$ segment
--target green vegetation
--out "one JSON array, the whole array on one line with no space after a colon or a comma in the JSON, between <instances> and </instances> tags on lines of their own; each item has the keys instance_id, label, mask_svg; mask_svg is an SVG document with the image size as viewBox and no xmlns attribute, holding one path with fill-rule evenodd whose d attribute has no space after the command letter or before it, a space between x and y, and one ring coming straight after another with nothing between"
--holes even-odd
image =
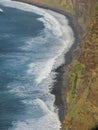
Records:
<instances>
[{"instance_id":1,"label":"green vegetation","mask_svg":"<svg viewBox=\"0 0 98 130\"><path fill-rule=\"evenodd\" d=\"M69 97L69 102L68 107L71 108L75 100L76 95L78 90L78 88L81 84L83 81L82 74L85 68L85 66L79 62L77 61L76 60L73 64L73 66L74 70L70 73L70 80L72 87L71 86L71 91Z\"/></svg>"},{"instance_id":2,"label":"green vegetation","mask_svg":"<svg viewBox=\"0 0 98 130\"><path fill-rule=\"evenodd\" d=\"M83 46L81 49L81 54L77 60L78 61L74 61L70 66L70 74L69 79L70 77L70 83L67 91L67 95L66 96L68 109L67 112L63 126L63 130L90 130L98 125L98 3L96 6L95 14L92 19L91 23L89 25L88 30L84 37L83 42Z\"/></svg>"}]
</instances>

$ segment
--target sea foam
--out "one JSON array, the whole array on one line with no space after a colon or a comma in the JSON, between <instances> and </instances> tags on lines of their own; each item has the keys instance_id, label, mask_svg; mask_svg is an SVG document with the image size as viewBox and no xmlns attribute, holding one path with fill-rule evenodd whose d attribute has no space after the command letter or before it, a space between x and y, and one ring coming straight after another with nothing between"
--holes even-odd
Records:
<instances>
[{"instance_id":1,"label":"sea foam","mask_svg":"<svg viewBox=\"0 0 98 130\"><path fill-rule=\"evenodd\" d=\"M0 12L4 12L3 11L0 7Z\"/></svg>"},{"instance_id":2,"label":"sea foam","mask_svg":"<svg viewBox=\"0 0 98 130\"><path fill-rule=\"evenodd\" d=\"M36 63L30 63L28 66L27 74L31 77L33 76L31 75L35 75L36 87L32 89L43 91L43 93L44 99L41 95L41 99L29 100L30 96L29 92L33 90L27 86L26 84L26 88L28 88L28 93L24 86L19 85L15 88L10 85L9 89L11 89L10 92L20 96L24 96L28 98L28 100L26 99L22 100L23 103L31 107L26 111L33 113L34 113L33 105L37 107L36 112L41 113L39 112L45 113L39 118L33 118L33 116L28 119L24 119L14 122L13 123L13 127L8 129L11 130L60 130L61 124L59 120L58 114L55 111L54 103L55 99L54 95L50 94L50 88L52 87L55 80L56 74L56 72L52 71L55 69L65 62L64 55L65 54L67 53L74 42L74 35L72 30L68 24L68 21L66 17L58 13L49 10L43 9L27 4L19 2L8 0L0 0L0 4L7 7L10 7L30 12L35 12L43 17L36 19L44 23L45 28L43 31L44 34L36 37L27 39L25 43L26 43L25 46L20 48L20 49L25 50L32 50L33 44L35 43L39 45L43 44L48 46L49 44L49 43L46 42L49 41L51 36L53 36L53 41L50 41L50 44L54 42L53 48L49 49L48 51L45 47L44 49L49 55L48 57L46 53L46 59L40 61L40 59L36 60ZM38 53L38 48L37 51L36 53ZM57 44L56 48L55 44ZM12 84L12 86L14 85L16 84Z\"/></svg>"}]
</instances>

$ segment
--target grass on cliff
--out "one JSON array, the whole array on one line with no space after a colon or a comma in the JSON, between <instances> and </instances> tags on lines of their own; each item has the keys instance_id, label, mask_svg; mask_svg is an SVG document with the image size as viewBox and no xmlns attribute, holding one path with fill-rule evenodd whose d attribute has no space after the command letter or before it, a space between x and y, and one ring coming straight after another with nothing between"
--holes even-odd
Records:
<instances>
[{"instance_id":1,"label":"grass on cliff","mask_svg":"<svg viewBox=\"0 0 98 130\"><path fill-rule=\"evenodd\" d=\"M79 85L83 82L82 74L85 68L85 66L79 62L77 61L76 60L73 64L73 68L72 66L73 70L72 72L71 70L70 77L71 91L70 90L69 97L69 101L68 108L70 109L72 106L75 100Z\"/></svg>"},{"instance_id":2,"label":"grass on cliff","mask_svg":"<svg viewBox=\"0 0 98 130\"><path fill-rule=\"evenodd\" d=\"M73 62L70 67L71 68L70 77L70 84L68 88L67 97L66 96L67 100L68 108L67 113L63 126L63 130L90 130L95 127L98 126L98 5L97 3L96 8L95 15L94 15L90 24L87 32L83 40L83 45L82 49L81 54L77 61Z\"/></svg>"}]
</instances>

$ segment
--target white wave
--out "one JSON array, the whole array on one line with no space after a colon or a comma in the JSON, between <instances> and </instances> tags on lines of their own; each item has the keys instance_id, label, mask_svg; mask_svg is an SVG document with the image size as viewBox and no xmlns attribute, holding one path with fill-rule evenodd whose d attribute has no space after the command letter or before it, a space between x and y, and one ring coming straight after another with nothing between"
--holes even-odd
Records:
<instances>
[{"instance_id":1,"label":"white wave","mask_svg":"<svg viewBox=\"0 0 98 130\"><path fill-rule=\"evenodd\" d=\"M32 105L33 110L34 108L33 112L33 114L35 110L35 114L37 114L41 112L41 113L45 113L41 116L41 118L31 119L25 120L24 118L24 121L13 122L13 128L9 128L9 130L14 130L12 129L17 130L47 130L45 129L50 130L59 130L60 128L60 120L59 122L58 118L57 114L56 114L48 109L48 108L43 101L39 99L36 99L32 101L25 101L27 100L23 101L23 102L27 104Z\"/></svg>"},{"instance_id":2,"label":"white wave","mask_svg":"<svg viewBox=\"0 0 98 130\"><path fill-rule=\"evenodd\" d=\"M29 64L28 69L29 67L28 71L28 74L33 75L31 74L35 74L36 76L36 81L38 84L42 82L42 81L47 79L48 77L48 80L51 73L51 71L55 69L65 62L64 55L70 48L73 43L74 39L72 30L71 29L68 25L68 21L66 19L65 21L65 27L62 23L61 26L63 31L62 32L62 38L58 36L57 35L57 39L55 38L53 42L54 42L55 46L54 48L53 43L51 49L51 50L46 49L48 55L50 55L50 58L48 58L43 61L38 62ZM23 48L21 48L25 50L29 49L32 50L32 44L36 43L39 47L40 43L41 45L44 44L44 45L48 43L46 42L51 40L49 39L55 37L52 33L49 33L49 31L45 29L44 28L45 37L41 36L36 37L31 39L26 42L26 46ZM43 46L43 50L44 52L44 48ZM61 20L64 21L64 20L65 19ZM58 44L56 43L57 41L58 43ZM36 50L38 51L37 48ZM45 56L45 53L44 54Z\"/></svg>"},{"instance_id":3,"label":"white wave","mask_svg":"<svg viewBox=\"0 0 98 130\"><path fill-rule=\"evenodd\" d=\"M37 99L33 100L23 100L23 104L24 102L25 104L30 106L31 104L31 110L27 111L32 115L33 112L36 116L37 113L40 117L40 113L41 114L41 118L39 117L31 119L33 118L30 118L29 119L23 118L23 120L13 122L13 127L8 129L9 130L47 130L45 129L50 130L60 130L60 121L58 119L58 115L52 111L49 110L49 109L44 102L40 99Z\"/></svg>"},{"instance_id":4,"label":"white wave","mask_svg":"<svg viewBox=\"0 0 98 130\"><path fill-rule=\"evenodd\" d=\"M50 59L48 59L44 62L40 62L36 63L37 65L32 66L30 65L28 72L32 74L32 73L36 73L36 78L37 76L36 80L38 84L42 82L42 81L47 79L51 73L52 70L57 68L58 67L62 64L63 64L65 60L64 58L64 54L67 53L74 42L74 36L73 32L71 28L68 24L68 21L66 17L60 14L56 13L55 13L52 11L47 10L43 9L45 11L44 16L44 18L41 18L37 19L43 22L45 26L45 29L43 30L45 34L45 37L39 36L35 38L33 38L28 41L27 40L28 44L26 42L27 46L23 49L28 49L28 48L32 49L31 47L33 43L46 44L44 43L47 43L45 42L51 40L48 38L53 37L55 37L55 34L58 39L55 39L54 42L56 41L57 42L56 40L58 40L59 44L59 46L54 48L56 50L52 50L50 53L51 56L54 52L56 54ZM50 29L50 33L49 31Z\"/></svg>"},{"instance_id":5,"label":"white wave","mask_svg":"<svg viewBox=\"0 0 98 130\"><path fill-rule=\"evenodd\" d=\"M36 64L32 63L29 65L29 68L28 73L31 74L35 74L36 76L36 81L38 84L42 82L43 80L48 78L52 70L53 66L55 63L55 58L49 60L48 58L48 61L42 62L37 62Z\"/></svg>"},{"instance_id":6,"label":"white wave","mask_svg":"<svg viewBox=\"0 0 98 130\"><path fill-rule=\"evenodd\" d=\"M43 18L38 19L41 21L43 21L46 27L47 28L51 30L53 30L53 32L55 35L62 36L62 32L61 27L59 23L55 18L55 16L54 18L51 14L47 13L48 12L43 9L38 8L38 7L27 4L21 3L23 2L19 2L8 0L1 0L0 3L1 4L7 7L10 7L26 11L31 12L37 12L35 13L43 16L44 16L44 20Z\"/></svg>"},{"instance_id":7,"label":"white wave","mask_svg":"<svg viewBox=\"0 0 98 130\"><path fill-rule=\"evenodd\" d=\"M34 100L23 100L23 103L27 104L32 105L32 109L34 109L33 113L37 114L36 113L38 114L39 113L41 113L45 115L51 113L51 112L44 102L40 99L36 99Z\"/></svg>"},{"instance_id":8,"label":"white wave","mask_svg":"<svg viewBox=\"0 0 98 130\"><path fill-rule=\"evenodd\" d=\"M21 121L15 122L13 124L13 128L9 128L8 130L14 130L12 129L17 130L60 130L61 126L60 128L60 123L58 119L56 114L48 114L44 116L43 117L36 120L37 119L30 119L25 121Z\"/></svg>"},{"instance_id":9,"label":"white wave","mask_svg":"<svg viewBox=\"0 0 98 130\"><path fill-rule=\"evenodd\" d=\"M22 84L18 84L16 83L15 85L15 82L10 84L6 87L8 88L10 93L17 95L19 97L27 97L27 91L26 87L21 85Z\"/></svg>"},{"instance_id":10,"label":"white wave","mask_svg":"<svg viewBox=\"0 0 98 130\"><path fill-rule=\"evenodd\" d=\"M0 7L0 12L4 12L3 11Z\"/></svg>"},{"instance_id":11,"label":"white wave","mask_svg":"<svg viewBox=\"0 0 98 130\"><path fill-rule=\"evenodd\" d=\"M74 35L72 30L68 24L68 21L66 17L60 14L48 10L42 9L39 8L28 4L26 4L19 2L7 0L0 0L0 4L1 4L7 7L11 7L26 11L31 12L35 12L38 14L44 16L38 19L44 23L45 29L44 31L46 35L45 34L46 37L45 38L39 37L33 38L28 41L26 46L23 48L21 49L31 49L33 43L36 42L40 44L39 40L40 38L41 43L45 44L46 41L49 40L49 35L45 32L47 32L47 29L53 37L58 37L58 45L50 51L50 53L51 57L46 59L47 60L39 61L35 62L37 63L33 63L29 64L28 68L28 75L33 76L31 75L35 75L36 77L36 81L38 84L39 89L46 93L46 94L49 93L49 89L53 84L56 73L51 71L53 70L60 66L60 65L64 63L64 55L70 48L74 42ZM54 110L53 107L55 106L53 106L55 98L50 95L52 97L50 99L46 99L45 104L40 100L36 100L35 102L29 102L38 106L42 105L41 108L41 109L45 111L45 115L38 119L30 119L28 120L20 121L13 123L13 128L8 129L11 130L54 130L60 130L60 121L59 121L57 113L49 111L52 110ZM14 93L16 91L21 94L23 95L26 93L21 93L24 91L19 89L22 87L17 87L15 91L15 89L13 89ZM24 101L24 103L27 103L29 101ZM50 110L47 108L47 105L49 108L50 106Z\"/></svg>"},{"instance_id":12,"label":"white wave","mask_svg":"<svg viewBox=\"0 0 98 130\"><path fill-rule=\"evenodd\" d=\"M44 37L41 33L39 36L37 36L32 38L31 36L31 38L27 38L22 41L25 43L24 46L20 47L18 47L22 50L28 51L28 50L30 51L34 50L33 45L35 44L39 45L46 44L46 43L49 39L51 36L48 32L47 34L48 30L46 33L46 29L43 30L43 31L45 35Z\"/></svg>"}]
</instances>

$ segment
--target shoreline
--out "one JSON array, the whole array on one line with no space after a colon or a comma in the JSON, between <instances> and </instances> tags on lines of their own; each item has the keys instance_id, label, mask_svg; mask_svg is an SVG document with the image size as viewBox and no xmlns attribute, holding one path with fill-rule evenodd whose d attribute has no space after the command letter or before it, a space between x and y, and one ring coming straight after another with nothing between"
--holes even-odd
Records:
<instances>
[{"instance_id":1,"label":"shoreline","mask_svg":"<svg viewBox=\"0 0 98 130\"><path fill-rule=\"evenodd\" d=\"M63 123L65 115L66 115L66 98L65 100L66 95L65 95L68 82L68 72L69 74L67 67L75 58L76 60L76 54L80 55L79 54L79 50L81 43L81 38L83 33L83 29L82 28L78 23L75 17L71 14L67 12L54 7L48 6L47 5L33 2L29 2L24 0L16 0L18 1L26 3L39 7L39 8L48 9L61 14L67 17L68 19L69 25L72 29L74 34L75 40L72 46L69 51L65 54L65 63L59 67L55 70L53 70L57 72L56 81L53 86L52 89L51 93L55 95L55 100L54 105L57 106L58 110L59 120L60 118L61 123ZM11 1L16 1L14 0L13 0ZM64 76L65 75L67 76Z\"/></svg>"}]
</instances>

